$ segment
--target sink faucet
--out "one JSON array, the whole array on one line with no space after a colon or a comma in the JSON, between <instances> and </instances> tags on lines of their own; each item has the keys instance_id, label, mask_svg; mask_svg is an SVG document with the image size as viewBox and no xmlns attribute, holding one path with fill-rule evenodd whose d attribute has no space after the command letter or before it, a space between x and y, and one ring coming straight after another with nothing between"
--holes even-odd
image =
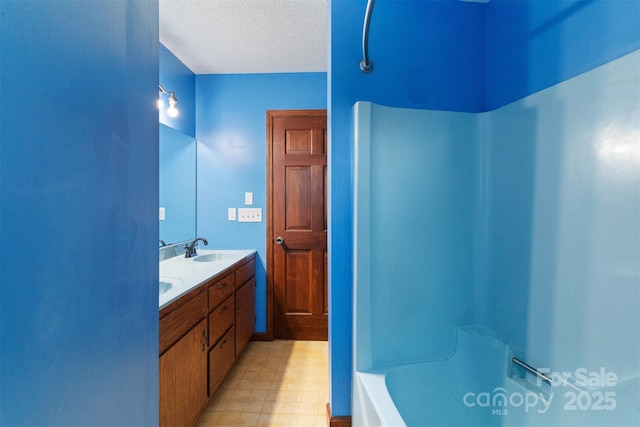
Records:
<instances>
[{"instance_id":1,"label":"sink faucet","mask_svg":"<svg viewBox=\"0 0 640 427\"><path fill-rule=\"evenodd\" d=\"M206 239L201 237L198 238L194 239L191 243L185 246L185 258L189 258L193 257L197 255L196 250L196 245L198 241L202 241L205 245L209 245Z\"/></svg>"}]
</instances>

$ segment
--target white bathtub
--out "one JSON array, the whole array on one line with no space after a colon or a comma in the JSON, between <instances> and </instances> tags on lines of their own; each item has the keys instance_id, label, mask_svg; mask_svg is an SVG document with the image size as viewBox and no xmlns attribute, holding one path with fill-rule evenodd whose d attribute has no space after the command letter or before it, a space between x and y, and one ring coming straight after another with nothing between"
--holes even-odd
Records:
<instances>
[{"instance_id":1,"label":"white bathtub","mask_svg":"<svg viewBox=\"0 0 640 427\"><path fill-rule=\"evenodd\" d=\"M376 372L355 372L353 388L353 426L364 427L408 427L519 426L636 426L640 420L636 401L640 384L637 377L618 381L615 386L592 387L576 386L574 381L549 385L511 362L514 351L495 338L490 331L467 326L457 330L456 350L452 356L444 360L400 365Z\"/></svg>"}]
</instances>

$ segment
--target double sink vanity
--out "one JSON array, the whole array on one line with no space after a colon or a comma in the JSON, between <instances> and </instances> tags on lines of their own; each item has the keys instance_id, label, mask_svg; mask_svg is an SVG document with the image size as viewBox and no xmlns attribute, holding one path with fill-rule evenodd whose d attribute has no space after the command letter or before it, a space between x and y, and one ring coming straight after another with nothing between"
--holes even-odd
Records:
<instances>
[{"instance_id":1,"label":"double sink vanity","mask_svg":"<svg viewBox=\"0 0 640 427\"><path fill-rule=\"evenodd\" d=\"M162 248L160 265L159 326L159 386L160 426L189 426L194 424L252 336L255 323L255 273L256 253L252 250L198 250L196 255L186 258L183 246L174 244L175 248Z\"/></svg>"}]
</instances>

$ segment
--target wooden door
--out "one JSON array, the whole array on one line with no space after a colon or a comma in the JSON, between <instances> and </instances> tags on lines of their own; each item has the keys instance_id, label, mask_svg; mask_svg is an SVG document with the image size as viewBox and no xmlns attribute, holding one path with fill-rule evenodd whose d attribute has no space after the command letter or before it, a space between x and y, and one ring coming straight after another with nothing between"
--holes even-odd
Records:
<instances>
[{"instance_id":1,"label":"wooden door","mask_svg":"<svg viewBox=\"0 0 640 427\"><path fill-rule=\"evenodd\" d=\"M268 226L268 300L272 305L268 310L267 334L277 338L287 339L326 340L328 335L327 274L327 132L326 111L271 111L267 112L268 132L268 187L269 197L267 217L269 221ZM270 312L273 317L273 324L269 325Z\"/></svg>"}]
</instances>

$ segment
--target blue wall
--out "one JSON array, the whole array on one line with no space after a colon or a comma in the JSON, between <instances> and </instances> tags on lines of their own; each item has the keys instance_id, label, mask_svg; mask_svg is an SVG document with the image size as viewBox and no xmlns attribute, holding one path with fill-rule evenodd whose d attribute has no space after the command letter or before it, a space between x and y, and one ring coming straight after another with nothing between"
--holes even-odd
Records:
<instances>
[{"instance_id":1,"label":"blue wall","mask_svg":"<svg viewBox=\"0 0 640 427\"><path fill-rule=\"evenodd\" d=\"M175 92L178 102L177 106L179 113L177 117L171 118L166 113L169 95L163 94L164 107L159 110L160 134L160 207L165 207L165 220L160 221L160 238L167 243L174 243L195 238L196 232L196 143L195 136L196 122L195 75L184 63L160 43L159 48L159 82L166 90Z\"/></svg>"},{"instance_id":2,"label":"blue wall","mask_svg":"<svg viewBox=\"0 0 640 427\"><path fill-rule=\"evenodd\" d=\"M158 425L158 254L157 250L158 160L158 116L154 105L157 95L158 61L158 5L153 2L126 1L112 2L44 2L4 1L0 3L2 66L0 73L1 107L0 196L0 326L1 358L0 367L0 425Z\"/></svg>"},{"instance_id":3,"label":"blue wall","mask_svg":"<svg viewBox=\"0 0 640 427\"><path fill-rule=\"evenodd\" d=\"M484 10L482 5L452 1L376 1L370 32L370 54L375 70L367 76L360 71L358 65L361 58L361 33L366 1L336 0L330 3L330 117L330 233L329 237L330 289L330 400L332 415L350 415L351 366L352 282L352 171L353 153L351 132L352 120L351 107L358 100L366 100L390 106L476 112L484 110Z\"/></svg>"},{"instance_id":4,"label":"blue wall","mask_svg":"<svg viewBox=\"0 0 640 427\"><path fill-rule=\"evenodd\" d=\"M190 136L195 137L196 123L195 74L171 52L163 45L159 43L159 83L168 91L174 92L178 101L177 108L179 112L178 116L174 118L169 117L166 113L168 105L168 94L161 95L165 105L159 112L159 122Z\"/></svg>"},{"instance_id":5,"label":"blue wall","mask_svg":"<svg viewBox=\"0 0 640 427\"><path fill-rule=\"evenodd\" d=\"M290 74L200 75L196 76L198 161L197 192L197 234L208 239L210 248L241 249L257 249L259 258L257 269L257 293L256 297L257 315L256 332L266 332L266 223L243 223L227 221L227 207L244 208L244 192L254 192L254 207L262 208L264 217L266 205L266 110L304 109L325 109L327 105L326 73L297 73Z\"/></svg>"},{"instance_id":6,"label":"blue wall","mask_svg":"<svg viewBox=\"0 0 640 427\"><path fill-rule=\"evenodd\" d=\"M352 166L351 107L356 100L366 100L392 106L477 112L491 109L572 77L638 48L640 41L638 30L638 3L632 0L600 1L537 1L493 0L487 4L467 3L448 0L394 2L381 0L376 3L371 25L370 53L375 68L371 75L363 75L357 67L361 58L360 40L366 1L335 0L330 3L330 33L329 112L331 144L330 163L330 331L331 407L334 415L350 414L351 355L352 205ZM503 176L530 189L531 179L527 172L532 166L524 163L521 170L510 164ZM522 205L514 207L526 218L532 205L525 198ZM525 146L516 153L521 159L534 148ZM527 234L515 237L526 246ZM479 268L479 281L488 273Z\"/></svg>"},{"instance_id":7,"label":"blue wall","mask_svg":"<svg viewBox=\"0 0 640 427\"><path fill-rule=\"evenodd\" d=\"M491 0L486 6L486 88L487 110L491 110L565 80L640 48L640 2L633 0L565 0L539 1Z\"/></svg>"}]
</instances>

